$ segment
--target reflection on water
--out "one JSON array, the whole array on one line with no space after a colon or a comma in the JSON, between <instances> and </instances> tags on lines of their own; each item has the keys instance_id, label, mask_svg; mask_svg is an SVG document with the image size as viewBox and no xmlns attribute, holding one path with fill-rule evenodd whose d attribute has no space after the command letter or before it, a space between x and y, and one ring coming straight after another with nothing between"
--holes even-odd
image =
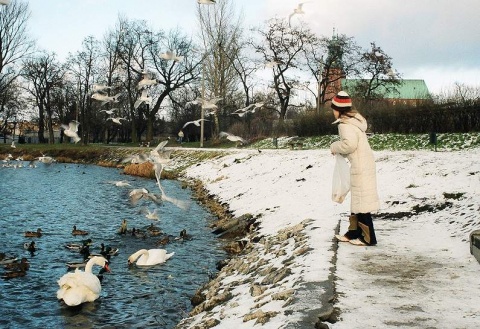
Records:
<instances>
[{"instance_id":1,"label":"reflection on water","mask_svg":"<svg viewBox=\"0 0 480 329\"><path fill-rule=\"evenodd\" d=\"M199 286L208 281L208 275L215 270L215 262L226 257L216 238L207 227L211 214L193 201L189 210L182 210L169 203L160 205L142 201L133 207L128 200L129 189L143 187L156 192L157 188L153 180L125 176L115 169L73 164L40 165L36 168L0 168L0 192L3 200L0 216L0 252L28 258L31 266L25 277L0 281L0 296L2 315L0 319L0 327L19 328L120 328L142 327L173 328L191 309L190 298ZM120 252L110 260L111 273L104 274L101 296L97 301L71 308L56 299L57 279L66 273L66 262L83 260L81 255L64 247L66 243L79 242L87 238L92 239L91 252L100 252L100 244L119 248ZM162 247L156 245L160 238L148 236L144 239L129 235L121 236L116 233L123 219L127 219L129 229L136 228L144 229L152 223L157 226L165 233L177 236L183 228L194 238L188 241L175 240ZM163 248L176 254L164 264L146 268L127 267L127 257L136 251L144 249ZM188 201L191 197L189 189L182 189L176 181L162 181L164 188L170 196ZM160 220L153 222L139 211L145 206L152 210L157 206ZM26 238L23 233L41 228L44 234L38 238ZM33 255L23 248L24 243L34 240L38 249ZM76 237L71 234L72 226L90 232L88 236ZM107 181L128 180L133 187L118 187ZM94 272L100 269L94 266Z\"/></svg>"}]
</instances>

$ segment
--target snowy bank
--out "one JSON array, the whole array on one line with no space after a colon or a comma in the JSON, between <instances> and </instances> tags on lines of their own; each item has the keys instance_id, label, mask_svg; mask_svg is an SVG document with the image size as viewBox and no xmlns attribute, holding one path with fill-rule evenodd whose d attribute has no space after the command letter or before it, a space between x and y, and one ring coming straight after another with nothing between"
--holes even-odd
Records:
<instances>
[{"instance_id":1,"label":"snowy bank","mask_svg":"<svg viewBox=\"0 0 480 329\"><path fill-rule=\"evenodd\" d=\"M379 192L383 207L374 219L379 246L361 247L336 242L333 237L338 230L345 232L349 210L349 196L342 205L331 202L331 184L334 159L327 150L235 150L188 168L184 178L201 180L209 193L228 206L236 218L249 214L257 220L258 228L246 237L243 251L229 262L202 292L204 299L177 328L322 328L396 328L401 327L424 328L471 328L480 322L480 289L479 264L469 251L468 235L472 230L480 228L479 212L480 149L455 152L414 151L376 152Z\"/></svg>"}]
</instances>

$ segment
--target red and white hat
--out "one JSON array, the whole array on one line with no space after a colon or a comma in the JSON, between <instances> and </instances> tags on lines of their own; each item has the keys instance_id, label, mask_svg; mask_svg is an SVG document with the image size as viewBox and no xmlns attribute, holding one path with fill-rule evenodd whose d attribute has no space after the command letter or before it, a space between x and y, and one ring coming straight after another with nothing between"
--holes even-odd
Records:
<instances>
[{"instance_id":1,"label":"red and white hat","mask_svg":"<svg viewBox=\"0 0 480 329\"><path fill-rule=\"evenodd\" d=\"M344 91L339 91L337 95L336 94L332 100L332 102L331 107L336 110L340 111L345 110L349 110L352 106L352 102L350 96Z\"/></svg>"}]
</instances>

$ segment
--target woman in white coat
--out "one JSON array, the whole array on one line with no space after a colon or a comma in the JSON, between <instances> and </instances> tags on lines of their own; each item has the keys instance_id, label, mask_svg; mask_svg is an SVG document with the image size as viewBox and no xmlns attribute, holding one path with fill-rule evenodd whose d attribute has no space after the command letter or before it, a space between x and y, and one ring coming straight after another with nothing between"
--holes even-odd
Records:
<instances>
[{"instance_id":1,"label":"woman in white coat","mask_svg":"<svg viewBox=\"0 0 480 329\"><path fill-rule=\"evenodd\" d=\"M351 195L351 209L350 224L347 232L343 235L337 235L336 238L340 241L349 242L356 245L375 245L377 242L371 214L379 209L379 200L377 192L376 173L375 159L366 135L367 123L364 117L352 109L352 101L348 94L341 90L332 100L331 107L336 120L334 123L338 125L338 129L340 140L331 144L330 149L333 154L340 154L346 156L350 163Z\"/></svg>"}]
</instances>

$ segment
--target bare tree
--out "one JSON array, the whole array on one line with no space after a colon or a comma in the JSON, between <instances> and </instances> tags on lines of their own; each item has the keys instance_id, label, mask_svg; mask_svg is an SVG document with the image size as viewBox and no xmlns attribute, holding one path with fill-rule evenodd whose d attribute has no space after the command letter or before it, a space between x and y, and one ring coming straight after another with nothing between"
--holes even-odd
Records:
<instances>
[{"instance_id":1,"label":"bare tree","mask_svg":"<svg viewBox=\"0 0 480 329\"><path fill-rule=\"evenodd\" d=\"M44 132L44 125L46 121L49 137L49 145L54 143L53 121L54 115L54 108L52 100L53 89L62 87L65 71L55 57L55 54L41 53L37 56L24 61L22 75L28 82L26 89L34 98L39 112L39 125L38 138L41 143L45 143Z\"/></svg>"},{"instance_id":2,"label":"bare tree","mask_svg":"<svg viewBox=\"0 0 480 329\"><path fill-rule=\"evenodd\" d=\"M16 110L22 109L18 106L19 85L16 81L20 73L20 69L19 65L21 60L29 56L33 51L34 47L34 43L28 34L27 25L30 14L27 3L19 1L13 1L7 6L0 6L0 114L2 115L4 124L6 124L9 118L16 114Z\"/></svg>"},{"instance_id":3,"label":"bare tree","mask_svg":"<svg viewBox=\"0 0 480 329\"><path fill-rule=\"evenodd\" d=\"M268 24L265 30L259 28L257 31L262 37L253 45L257 53L261 54L264 63L270 63L273 76L273 85L279 104L276 109L279 115L279 124L282 126L289 108L290 102L294 89L299 87L300 83L298 79L293 76L295 69L301 69L305 51L309 45L315 42L316 38L310 30L301 26L294 26L290 27L288 23L285 19L271 19Z\"/></svg>"},{"instance_id":4,"label":"bare tree","mask_svg":"<svg viewBox=\"0 0 480 329\"><path fill-rule=\"evenodd\" d=\"M67 61L68 69L76 83L76 90L74 96L76 100L75 118L70 118L73 119L79 120L80 124L79 129L83 144L87 144L89 142L91 133L91 126L94 125L92 111L92 102L90 96L91 87L95 80L98 74L99 48L99 41L92 36L88 36L82 43L82 49L69 57Z\"/></svg>"},{"instance_id":5,"label":"bare tree","mask_svg":"<svg viewBox=\"0 0 480 329\"><path fill-rule=\"evenodd\" d=\"M204 83L203 92L205 98L221 98L220 103L226 104L231 95L238 87L238 71L239 65L235 66L233 59L238 56L239 48L239 42L242 32L241 26L242 18L235 16L234 3L229 0L223 0L218 2L213 6L198 5L198 14L200 29L200 37L202 41L204 58L202 78ZM214 138L217 138L219 131L219 126L218 111L213 111L214 123Z\"/></svg>"}]
</instances>

